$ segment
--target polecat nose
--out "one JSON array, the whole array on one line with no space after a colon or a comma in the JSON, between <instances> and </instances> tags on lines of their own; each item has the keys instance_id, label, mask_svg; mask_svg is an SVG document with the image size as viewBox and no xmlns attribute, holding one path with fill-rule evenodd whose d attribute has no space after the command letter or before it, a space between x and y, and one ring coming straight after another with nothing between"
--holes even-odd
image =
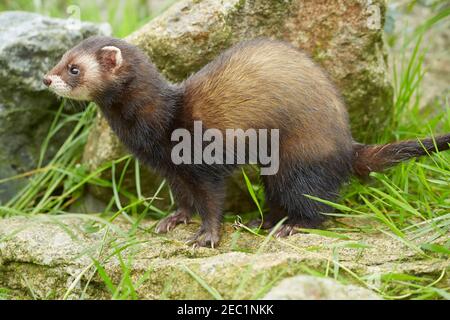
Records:
<instances>
[{"instance_id":1,"label":"polecat nose","mask_svg":"<svg viewBox=\"0 0 450 320\"><path fill-rule=\"evenodd\" d=\"M46 77L43 78L43 82L46 86L50 86L52 82L52 80Z\"/></svg>"}]
</instances>

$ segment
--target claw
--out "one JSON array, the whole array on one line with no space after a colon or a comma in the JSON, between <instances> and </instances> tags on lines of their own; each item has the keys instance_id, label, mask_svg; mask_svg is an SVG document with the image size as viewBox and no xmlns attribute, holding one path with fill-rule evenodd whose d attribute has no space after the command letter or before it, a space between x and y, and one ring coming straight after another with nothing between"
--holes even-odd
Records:
<instances>
[{"instance_id":1,"label":"claw","mask_svg":"<svg viewBox=\"0 0 450 320\"><path fill-rule=\"evenodd\" d=\"M165 233L170 231L174 229L178 224L182 223L187 224L190 220L190 213L185 211L186 210L177 210L177 211L173 213L161 220L155 230L156 233Z\"/></svg>"},{"instance_id":2,"label":"claw","mask_svg":"<svg viewBox=\"0 0 450 320\"><path fill-rule=\"evenodd\" d=\"M279 229L276 232L274 236L276 237L274 238L283 238L289 236L291 236L299 232L296 228L299 226L297 225L283 224L285 225L281 225Z\"/></svg>"},{"instance_id":3,"label":"claw","mask_svg":"<svg viewBox=\"0 0 450 320\"><path fill-rule=\"evenodd\" d=\"M200 229L195 235L186 242L188 244L193 244L195 248L196 247L210 247L215 250L216 244L220 241L220 237L218 232L214 230L211 231Z\"/></svg>"}]
</instances>

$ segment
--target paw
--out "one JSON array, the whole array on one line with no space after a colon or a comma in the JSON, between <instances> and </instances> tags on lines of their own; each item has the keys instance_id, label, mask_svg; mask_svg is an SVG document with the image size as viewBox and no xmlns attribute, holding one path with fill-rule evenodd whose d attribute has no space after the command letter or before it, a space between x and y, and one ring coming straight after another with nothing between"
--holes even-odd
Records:
<instances>
[{"instance_id":1,"label":"paw","mask_svg":"<svg viewBox=\"0 0 450 320\"><path fill-rule=\"evenodd\" d=\"M155 230L155 232L159 234L162 233L166 233L174 229L177 225L182 223L187 224L190 222L191 218L191 214L184 210L177 210L177 211L171 214L160 221L157 226Z\"/></svg>"},{"instance_id":2,"label":"paw","mask_svg":"<svg viewBox=\"0 0 450 320\"><path fill-rule=\"evenodd\" d=\"M283 224L275 230L274 237L279 238L284 238L300 232L301 231L297 228L301 228L301 226L300 225L284 224Z\"/></svg>"},{"instance_id":3,"label":"paw","mask_svg":"<svg viewBox=\"0 0 450 320\"><path fill-rule=\"evenodd\" d=\"M195 247L209 247L213 248L217 247L218 244L220 239L220 235L219 231L212 230L208 230L200 229L193 237L189 239L186 243Z\"/></svg>"},{"instance_id":4,"label":"paw","mask_svg":"<svg viewBox=\"0 0 450 320\"><path fill-rule=\"evenodd\" d=\"M261 219L256 219L251 221L246 225L246 226L250 228L259 228L265 230L273 228L276 224L277 223L266 219L262 221Z\"/></svg>"},{"instance_id":5,"label":"paw","mask_svg":"<svg viewBox=\"0 0 450 320\"><path fill-rule=\"evenodd\" d=\"M321 219L313 219L315 220L307 219L309 220L304 219L300 221L292 223L286 222L275 230L274 235L277 238L282 238L290 236L302 232L301 230L302 228L311 229L315 229L321 227L323 220Z\"/></svg>"}]
</instances>

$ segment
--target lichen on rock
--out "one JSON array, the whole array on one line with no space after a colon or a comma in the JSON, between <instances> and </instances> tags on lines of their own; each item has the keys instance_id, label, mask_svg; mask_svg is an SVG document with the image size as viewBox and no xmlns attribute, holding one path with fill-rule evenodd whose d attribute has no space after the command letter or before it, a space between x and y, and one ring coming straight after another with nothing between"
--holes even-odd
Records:
<instances>
[{"instance_id":1,"label":"lichen on rock","mask_svg":"<svg viewBox=\"0 0 450 320\"><path fill-rule=\"evenodd\" d=\"M153 234L154 221L142 221L137 229L124 220L116 220L113 224L94 215L65 215L57 216L39 215L31 217L18 217L2 219L0 225L0 287L8 289L22 298L51 298L95 299L110 298L111 294L104 281L95 270L100 265L116 287L128 273L139 298L156 299L210 299L218 296L227 299L259 299L265 296L281 298L303 298L310 299L355 298L354 292L364 292L365 298L376 298L375 292L380 289L382 276L387 274L430 275L438 278L442 271L449 268L449 260L424 258L422 254L399 240L382 233L360 233L350 234L344 239L332 238L314 234L297 234L285 239L277 240L255 235L227 224L220 246L214 249L190 247L184 243L196 231L199 222L195 220L192 224L180 226L168 235ZM319 278L298 281L282 280L295 276L308 274L308 270L325 275L330 268L339 273L339 279L354 286L349 287ZM434 241L440 244L446 237L435 239L424 235L418 242ZM303 292L292 293L292 288L302 286ZM316 295L318 288L328 289L319 296ZM365 283L360 280L369 278L379 281ZM369 286L365 290L360 286Z\"/></svg>"},{"instance_id":2,"label":"lichen on rock","mask_svg":"<svg viewBox=\"0 0 450 320\"><path fill-rule=\"evenodd\" d=\"M302 275L284 279L276 287L272 288L268 294L263 298L266 300L378 300L381 298L370 290L352 285L343 285L334 280L326 278L321 278L310 276L306 276Z\"/></svg>"}]
</instances>

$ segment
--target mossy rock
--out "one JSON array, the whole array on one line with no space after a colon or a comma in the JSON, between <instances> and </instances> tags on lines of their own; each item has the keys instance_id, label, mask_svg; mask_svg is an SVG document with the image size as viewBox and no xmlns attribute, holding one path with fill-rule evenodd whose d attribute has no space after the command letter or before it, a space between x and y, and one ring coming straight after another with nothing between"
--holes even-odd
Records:
<instances>
[{"instance_id":1,"label":"mossy rock","mask_svg":"<svg viewBox=\"0 0 450 320\"><path fill-rule=\"evenodd\" d=\"M127 273L135 285L137 297L152 299L210 299L215 297L243 299L263 297L282 280L294 276L307 274L312 270L317 274L326 274L327 270L339 271L339 282L360 286L365 283L360 279L373 279L366 282L371 291L381 289L383 276L391 273L423 277L429 275L437 278L449 267L450 261L423 255L412 247L384 233L349 233L341 238L326 237L316 234L298 234L279 240L255 235L226 223L223 232L223 238L218 248L193 248L184 243L200 225L196 219L192 224L180 226L166 236L153 234L155 222L150 220L142 221L137 230L127 222L117 220L112 224L98 223L100 217L89 215L73 215L59 216L39 215L28 218L22 217L2 219L0 225L0 288L5 288L20 298L74 298L97 299L110 298L111 294L100 275L95 272L95 263L99 262L115 287ZM442 243L447 239L443 237L432 240L432 235L414 239L415 243L431 242ZM330 298L341 293L326 293Z\"/></svg>"}]
</instances>

